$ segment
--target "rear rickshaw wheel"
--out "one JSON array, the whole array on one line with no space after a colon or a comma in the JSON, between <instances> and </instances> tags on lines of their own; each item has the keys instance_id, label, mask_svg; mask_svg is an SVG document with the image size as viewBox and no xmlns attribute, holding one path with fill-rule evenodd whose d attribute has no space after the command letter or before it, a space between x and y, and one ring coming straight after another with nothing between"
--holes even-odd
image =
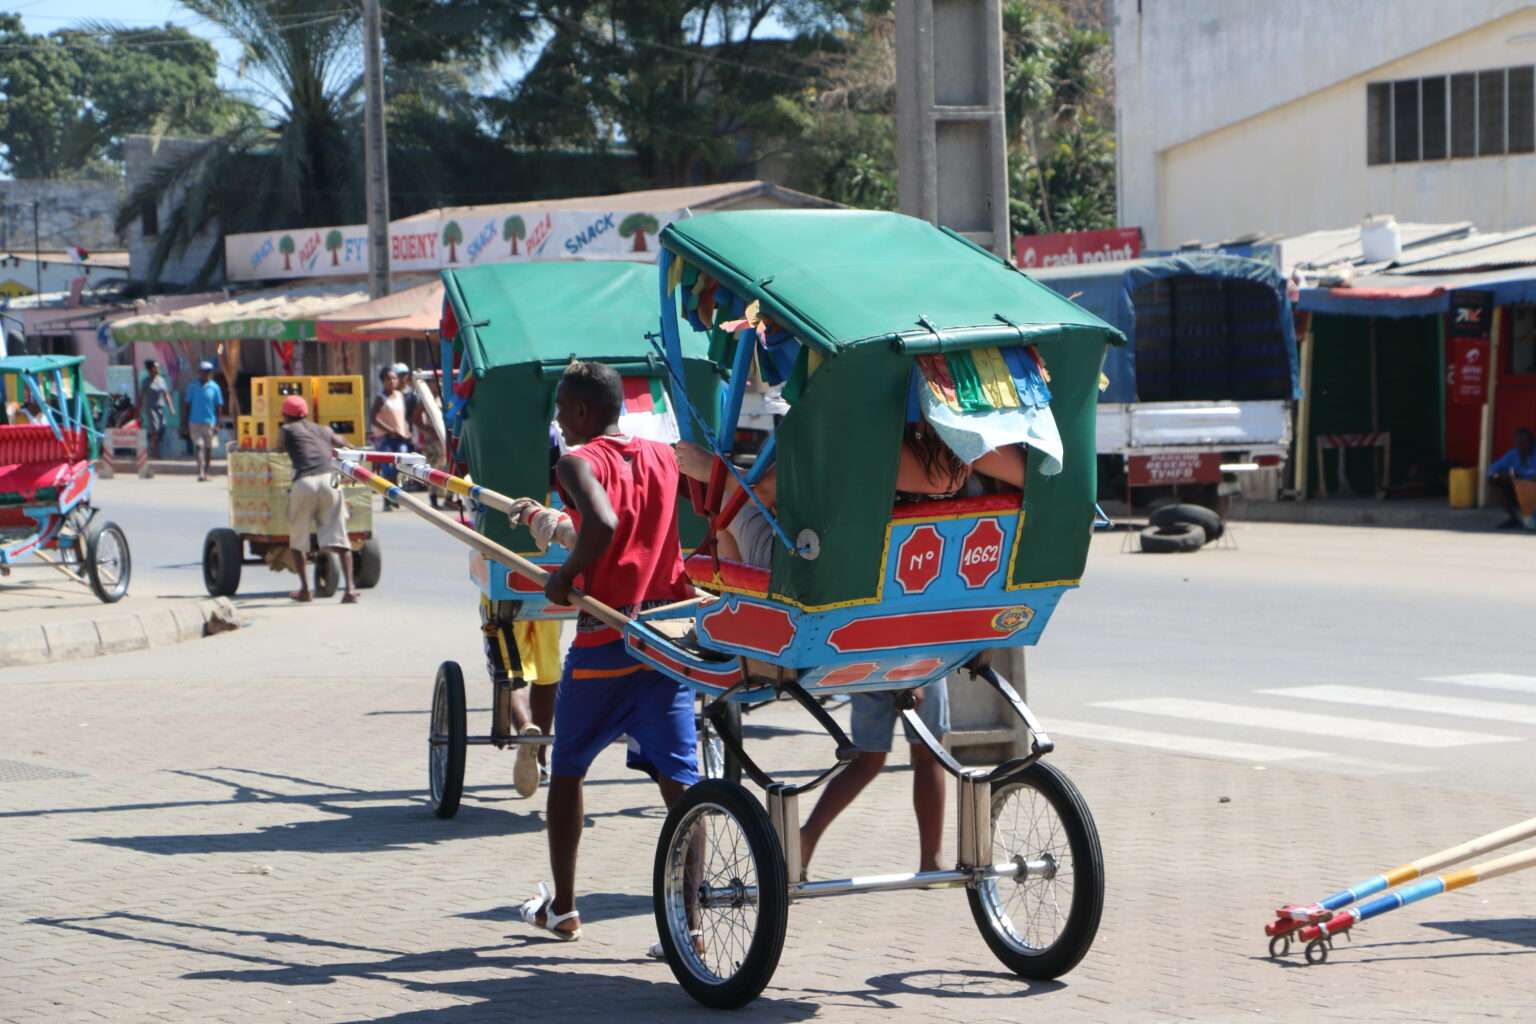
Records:
<instances>
[{"instance_id":1,"label":"rear rickshaw wheel","mask_svg":"<svg viewBox=\"0 0 1536 1024\"><path fill-rule=\"evenodd\" d=\"M785 863L772 825L762 805L740 784L711 779L693 785L671 809L659 837L653 876L654 910L660 943L667 962L681 986L700 1003L716 1009L739 1008L757 997L769 982L782 954L788 915L788 883Z\"/></svg>"},{"instance_id":2,"label":"rear rickshaw wheel","mask_svg":"<svg viewBox=\"0 0 1536 1024\"><path fill-rule=\"evenodd\" d=\"M1018 975L1034 980L1054 979L1072 969L1090 949L1101 918L1104 895L1104 868L1097 830L1087 804L1067 777L1052 766L1040 761L995 787L992 800L992 863L1007 863L1016 859L1050 864L1049 870L1016 879L991 879L966 891L974 918L987 944L1002 963Z\"/></svg>"},{"instance_id":3,"label":"rear rickshaw wheel","mask_svg":"<svg viewBox=\"0 0 1536 1024\"><path fill-rule=\"evenodd\" d=\"M435 678L429 736L429 781L432 809L438 818L451 818L457 813L462 795L467 743L466 702L462 670L456 662L446 661L440 667Z\"/></svg>"},{"instance_id":4,"label":"rear rickshaw wheel","mask_svg":"<svg viewBox=\"0 0 1536 1024\"><path fill-rule=\"evenodd\" d=\"M354 582L358 589L370 589L376 586L380 578L382 570L382 553L380 543L376 537L369 537L363 542L362 546L353 553L354 563Z\"/></svg>"},{"instance_id":5,"label":"rear rickshaw wheel","mask_svg":"<svg viewBox=\"0 0 1536 1024\"><path fill-rule=\"evenodd\" d=\"M240 582L243 562L243 542L239 534L226 526L210 530L205 538L203 550L202 567L205 588L211 596L230 596L236 593Z\"/></svg>"},{"instance_id":6,"label":"rear rickshaw wheel","mask_svg":"<svg viewBox=\"0 0 1536 1024\"><path fill-rule=\"evenodd\" d=\"M90 530L86 535L85 564L87 577L94 594L104 603L115 603L127 594L131 572L131 555L125 535L120 527L110 521Z\"/></svg>"}]
</instances>

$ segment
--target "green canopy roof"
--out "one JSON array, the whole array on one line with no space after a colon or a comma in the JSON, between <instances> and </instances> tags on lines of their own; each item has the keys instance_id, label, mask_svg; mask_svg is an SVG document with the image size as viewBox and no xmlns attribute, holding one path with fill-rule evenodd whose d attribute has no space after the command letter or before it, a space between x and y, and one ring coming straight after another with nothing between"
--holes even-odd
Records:
<instances>
[{"instance_id":1,"label":"green canopy roof","mask_svg":"<svg viewBox=\"0 0 1536 1024\"><path fill-rule=\"evenodd\" d=\"M660 236L661 243L740 294L758 297L771 315L804 341L832 351L871 341L932 339L934 347L1008 344L1089 332L1094 343L1123 340L1116 329L956 234L903 215L868 211L796 211L719 212L674 222Z\"/></svg>"},{"instance_id":2,"label":"green canopy roof","mask_svg":"<svg viewBox=\"0 0 1536 1024\"><path fill-rule=\"evenodd\" d=\"M528 363L563 364L573 357L610 362L649 361L654 351L645 335L658 330L658 285L655 265L620 261L566 261L487 265L442 272L446 293L459 323L459 336L476 377L494 368ZM707 343L700 338L684 355L701 358L706 354Z\"/></svg>"},{"instance_id":3,"label":"green canopy roof","mask_svg":"<svg viewBox=\"0 0 1536 1024\"><path fill-rule=\"evenodd\" d=\"M32 356L16 356L0 358L0 373L21 373L36 374L68 369L79 365L86 360L81 356L47 355L34 355Z\"/></svg>"}]
</instances>

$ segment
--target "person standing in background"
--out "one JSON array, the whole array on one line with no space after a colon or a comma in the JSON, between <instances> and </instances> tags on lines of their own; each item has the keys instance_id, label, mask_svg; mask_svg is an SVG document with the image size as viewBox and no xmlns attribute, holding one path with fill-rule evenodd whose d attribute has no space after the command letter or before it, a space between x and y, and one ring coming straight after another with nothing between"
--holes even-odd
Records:
<instances>
[{"instance_id":1,"label":"person standing in background","mask_svg":"<svg viewBox=\"0 0 1536 1024\"><path fill-rule=\"evenodd\" d=\"M188 385L185 398L187 428L198 470L198 481L206 481L209 477L209 469L218 426L218 418L224 399L220 385L212 379L213 364L206 360L199 363L197 380Z\"/></svg>"},{"instance_id":2,"label":"person standing in background","mask_svg":"<svg viewBox=\"0 0 1536 1024\"><path fill-rule=\"evenodd\" d=\"M374 450L393 453L405 453L410 451L410 427L405 396L400 389L400 378L393 367L387 366L380 370L381 391L374 399L369 413L370 443ZM398 470L392 465L383 465L379 474L392 482L398 482ZM383 506L385 511L391 511L395 506L386 498Z\"/></svg>"},{"instance_id":3,"label":"person standing in background","mask_svg":"<svg viewBox=\"0 0 1536 1024\"><path fill-rule=\"evenodd\" d=\"M137 414L141 428L145 431L149 457L159 457L168 419L174 412L172 392L160 372L158 361L149 358L145 363L146 376L140 384Z\"/></svg>"}]
</instances>

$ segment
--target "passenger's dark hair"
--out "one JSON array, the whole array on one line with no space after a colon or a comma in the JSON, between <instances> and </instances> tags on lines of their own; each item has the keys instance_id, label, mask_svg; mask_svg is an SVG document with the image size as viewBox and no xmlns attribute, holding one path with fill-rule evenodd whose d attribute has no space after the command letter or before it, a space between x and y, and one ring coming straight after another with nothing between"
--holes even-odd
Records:
<instances>
[{"instance_id":1,"label":"passenger's dark hair","mask_svg":"<svg viewBox=\"0 0 1536 1024\"><path fill-rule=\"evenodd\" d=\"M906 425L903 442L917 457L930 481L944 481L946 487L957 490L967 478L967 464L954 453L937 435L933 428L924 421L920 420Z\"/></svg>"},{"instance_id":2,"label":"passenger's dark hair","mask_svg":"<svg viewBox=\"0 0 1536 1024\"><path fill-rule=\"evenodd\" d=\"M620 375L610 366L596 362L573 360L564 371L560 386L571 399L588 403L607 415L611 422L617 420L623 405L623 387Z\"/></svg>"}]
</instances>

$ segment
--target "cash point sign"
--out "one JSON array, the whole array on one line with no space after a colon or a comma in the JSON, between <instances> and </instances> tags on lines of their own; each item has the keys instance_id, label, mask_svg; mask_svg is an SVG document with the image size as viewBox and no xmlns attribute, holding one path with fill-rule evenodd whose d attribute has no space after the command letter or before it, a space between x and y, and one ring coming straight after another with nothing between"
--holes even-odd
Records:
<instances>
[{"instance_id":1,"label":"cash point sign","mask_svg":"<svg viewBox=\"0 0 1536 1024\"><path fill-rule=\"evenodd\" d=\"M1135 259L1140 255L1142 246L1140 227L1132 227L1092 231L1024 236L1014 238L1015 261L1022 270L1093 263L1104 263Z\"/></svg>"},{"instance_id":2,"label":"cash point sign","mask_svg":"<svg viewBox=\"0 0 1536 1024\"><path fill-rule=\"evenodd\" d=\"M470 208L446 214L412 219L391 224L389 243L392 272L429 271L485 264L568 258L655 258L657 234L682 211L647 212L621 211L476 212ZM363 275L367 273L367 230L365 224L231 235L226 238L226 275L232 281Z\"/></svg>"}]
</instances>

